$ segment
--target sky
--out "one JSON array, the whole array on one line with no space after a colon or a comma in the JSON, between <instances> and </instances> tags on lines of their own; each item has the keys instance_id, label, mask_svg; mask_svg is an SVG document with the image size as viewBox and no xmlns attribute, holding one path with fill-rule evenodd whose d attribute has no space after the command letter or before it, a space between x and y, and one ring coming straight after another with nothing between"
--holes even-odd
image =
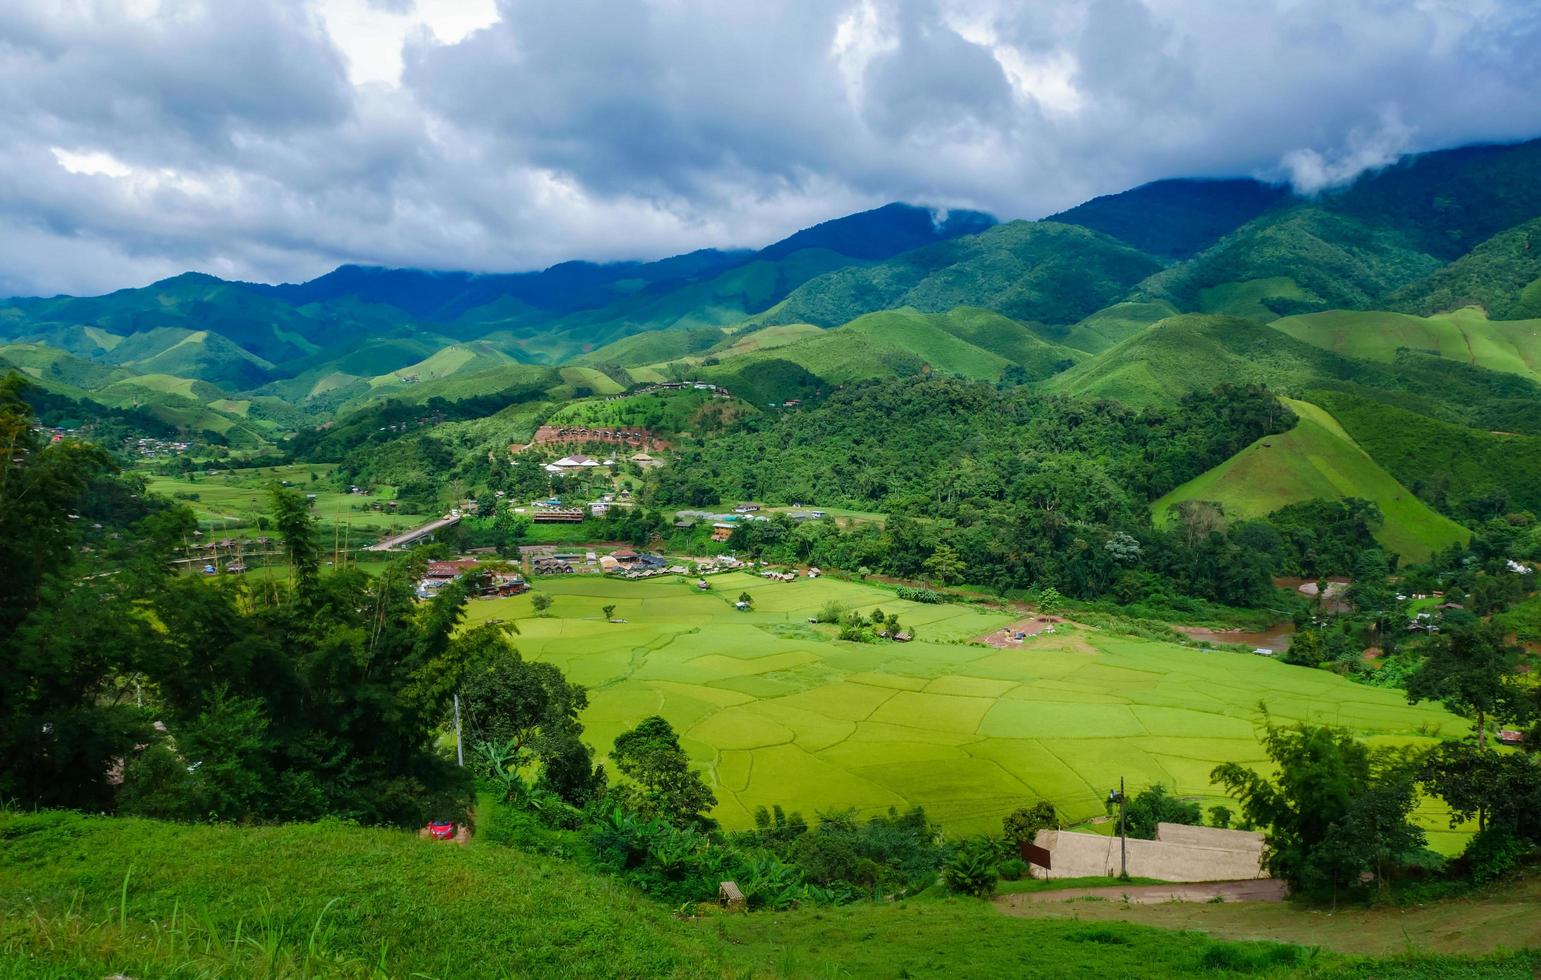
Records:
<instances>
[{"instance_id":1,"label":"sky","mask_svg":"<svg viewBox=\"0 0 1541 980\"><path fill-rule=\"evenodd\" d=\"M1257 175L1313 194L1408 153L1471 142L1541 137L1541 3L1531 0L576 0L4 0L0 15L0 295L94 294L192 270L257 281L303 281L344 262L510 272L572 259L654 258L704 247L758 247L812 223L897 200L1031 219L1159 177Z\"/></svg>"}]
</instances>

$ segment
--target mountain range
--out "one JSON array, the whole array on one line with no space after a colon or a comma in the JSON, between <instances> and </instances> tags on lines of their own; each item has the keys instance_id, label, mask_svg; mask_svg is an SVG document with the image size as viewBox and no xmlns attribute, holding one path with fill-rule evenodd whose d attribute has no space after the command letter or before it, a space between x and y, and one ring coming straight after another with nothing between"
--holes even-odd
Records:
<instances>
[{"instance_id":1,"label":"mountain range","mask_svg":"<svg viewBox=\"0 0 1541 980\"><path fill-rule=\"evenodd\" d=\"M1172 407L1184 392L1226 381L1257 381L1296 396L1332 393L1472 430L1541 433L1541 146L1538 142L1459 148L1413 156L1311 198L1252 179L1171 179L1100 197L1039 221L999 221L983 213L895 204L825 222L756 251L702 250L651 262L567 262L539 272L496 274L344 266L309 282L277 285L232 282L196 272L98 297L19 298L0 301L0 359L58 395L117 408L139 409L199 437L250 447L390 401L493 399L556 402L667 380L692 379L724 385L751 406L805 400L857 379L940 373L1155 407Z\"/></svg>"}]
</instances>

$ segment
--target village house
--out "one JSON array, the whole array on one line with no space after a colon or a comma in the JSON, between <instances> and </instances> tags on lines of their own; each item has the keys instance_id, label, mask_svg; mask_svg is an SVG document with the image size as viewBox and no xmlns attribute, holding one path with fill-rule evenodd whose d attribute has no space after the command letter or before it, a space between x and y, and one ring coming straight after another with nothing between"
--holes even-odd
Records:
<instances>
[{"instance_id":1,"label":"village house","mask_svg":"<svg viewBox=\"0 0 1541 980\"><path fill-rule=\"evenodd\" d=\"M531 511L530 515L533 522L538 523L578 523L583 521L586 516L584 509L580 507L560 507L538 506Z\"/></svg>"},{"instance_id":2,"label":"village house","mask_svg":"<svg viewBox=\"0 0 1541 980\"><path fill-rule=\"evenodd\" d=\"M718 522L713 524L713 529L711 535L712 540L718 542L727 542L731 537L735 526L733 524L724 522Z\"/></svg>"},{"instance_id":3,"label":"village house","mask_svg":"<svg viewBox=\"0 0 1541 980\"><path fill-rule=\"evenodd\" d=\"M430 562L423 577L419 582L415 590L416 595L422 599L431 599L445 586L463 574L477 567L479 563L475 560L463 559L459 560Z\"/></svg>"},{"instance_id":4,"label":"village house","mask_svg":"<svg viewBox=\"0 0 1541 980\"><path fill-rule=\"evenodd\" d=\"M579 454L565 456L544 467L546 471L555 474L564 475L569 473L599 468L605 464L585 455Z\"/></svg>"}]
</instances>

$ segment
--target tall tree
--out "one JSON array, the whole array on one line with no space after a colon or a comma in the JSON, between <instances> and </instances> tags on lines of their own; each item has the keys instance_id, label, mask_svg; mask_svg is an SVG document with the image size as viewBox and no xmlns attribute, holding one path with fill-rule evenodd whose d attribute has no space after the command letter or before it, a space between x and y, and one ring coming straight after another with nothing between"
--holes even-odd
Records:
<instances>
[{"instance_id":1,"label":"tall tree","mask_svg":"<svg viewBox=\"0 0 1541 980\"><path fill-rule=\"evenodd\" d=\"M1504 720L1524 714L1526 695L1515 682L1520 650L1505 642L1503 630L1494 624L1471 620L1464 622L1447 622L1443 631L1430 645L1424 660L1406 679L1406 697L1411 704L1426 700L1439 700L1453 711L1475 719L1474 739L1481 745L1487 745L1486 725L1489 718Z\"/></svg>"},{"instance_id":2,"label":"tall tree","mask_svg":"<svg viewBox=\"0 0 1541 980\"><path fill-rule=\"evenodd\" d=\"M1262 742L1278 773L1273 779L1233 762L1216 767L1211 774L1240 803L1245 819L1266 830L1268 847L1265 860L1269 871L1302 891L1332 891L1356 885L1363 872L1374 871L1382 882L1397 861L1423 844L1423 834L1409 819L1415 801L1413 772L1405 755L1390 749L1372 750L1345 730L1301 724L1284 729L1269 725Z\"/></svg>"},{"instance_id":3,"label":"tall tree","mask_svg":"<svg viewBox=\"0 0 1541 980\"><path fill-rule=\"evenodd\" d=\"M1541 758L1532 753L1501 753L1487 746L1464 741L1445 740L1425 757L1420 776L1425 786L1450 806L1452 826L1476 815L1480 832L1495 826L1533 843L1541 843Z\"/></svg>"},{"instance_id":4,"label":"tall tree","mask_svg":"<svg viewBox=\"0 0 1541 980\"><path fill-rule=\"evenodd\" d=\"M0 760L0 797L30 806L46 805L100 808L111 804L108 770L133 744L149 739L147 719L136 707L130 678L143 651L153 647L156 638L131 602L139 587L127 575L92 574L78 554L88 490L115 469L101 449L70 438L49 442L34 427L35 418L25 396L31 386L17 374L0 377Z\"/></svg>"},{"instance_id":5,"label":"tall tree","mask_svg":"<svg viewBox=\"0 0 1541 980\"><path fill-rule=\"evenodd\" d=\"M717 800L700 774L692 768L672 726L663 717L651 716L616 738L611 756L620 772L638 784L640 791L635 801L637 808L651 815L661 816L679 825L704 822L706 811L716 805Z\"/></svg>"},{"instance_id":6,"label":"tall tree","mask_svg":"<svg viewBox=\"0 0 1541 980\"><path fill-rule=\"evenodd\" d=\"M575 805L585 804L604 783L603 770L593 766L591 749L581 741L583 727L577 716L589 704L584 687L569 683L554 665L523 660L499 624L486 624L467 632L461 639L468 663L460 684L461 708L466 728L477 747L479 756L503 770L495 775L518 775L520 781L507 780L510 786L540 785Z\"/></svg>"}]
</instances>

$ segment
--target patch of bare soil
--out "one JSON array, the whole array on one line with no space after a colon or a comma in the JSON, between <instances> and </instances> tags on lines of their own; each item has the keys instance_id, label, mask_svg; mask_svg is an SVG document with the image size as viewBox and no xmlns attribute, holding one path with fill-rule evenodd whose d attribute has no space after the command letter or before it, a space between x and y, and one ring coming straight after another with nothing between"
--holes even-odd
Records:
<instances>
[{"instance_id":1,"label":"patch of bare soil","mask_svg":"<svg viewBox=\"0 0 1541 980\"><path fill-rule=\"evenodd\" d=\"M973 642L982 643L996 648L1011 649L1022 647L1028 638L1044 633L1055 633L1056 627L1066 622L1061 617L1045 615L1025 618L975 638Z\"/></svg>"}]
</instances>

